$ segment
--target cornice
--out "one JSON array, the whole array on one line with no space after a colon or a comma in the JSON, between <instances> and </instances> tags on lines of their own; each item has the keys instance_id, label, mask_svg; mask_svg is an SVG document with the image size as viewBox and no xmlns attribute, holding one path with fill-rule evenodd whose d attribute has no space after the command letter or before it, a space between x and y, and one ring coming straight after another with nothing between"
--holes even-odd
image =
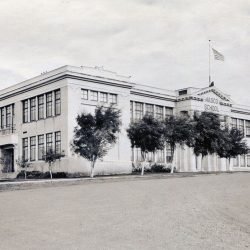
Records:
<instances>
[{"instance_id":1,"label":"cornice","mask_svg":"<svg viewBox=\"0 0 250 250\"><path fill-rule=\"evenodd\" d=\"M148 97L161 100L176 102L177 101L175 97L172 98L172 99L168 97L160 96L152 93L152 94L145 93L137 91L131 90L131 94L137 95L139 96Z\"/></svg>"}]
</instances>

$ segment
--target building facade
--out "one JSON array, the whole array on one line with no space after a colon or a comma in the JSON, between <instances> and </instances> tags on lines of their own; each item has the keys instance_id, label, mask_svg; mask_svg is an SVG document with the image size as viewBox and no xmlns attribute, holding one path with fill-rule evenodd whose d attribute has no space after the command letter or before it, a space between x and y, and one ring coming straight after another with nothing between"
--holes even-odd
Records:
<instances>
[{"instance_id":1,"label":"building facade","mask_svg":"<svg viewBox=\"0 0 250 250\"><path fill-rule=\"evenodd\" d=\"M43 155L51 148L57 152L65 155L61 160L56 162L53 168L57 173L61 171L71 173L80 172L88 175L90 170L89 164L86 160L74 154L71 148L74 128L76 124L75 117L82 112L93 112L98 105L108 106L112 104L122 111L121 115L122 127L116 144L103 159L97 162L95 170L96 174L107 174L130 173L133 165L141 161L139 149L131 149L130 142L126 133L130 121L142 118L144 114L150 114L159 119L172 115L188 115L192 116L203 111L210 111L219 114L221 122L237 128L242 131L249 146L250 146L250 107L241 106L234 103L230 97L214 86L203 88L189 88L173 91L132 83L129 78L101 68L64 66L7 88L0 91L0 152L2 172L11 172L16 174L19 170L15 160L22 157L30 161L32 170L39 171L48 171L48 166L43 160ZM250 154L234 158L230 165L224 159L220 159L216 154L205 157L202 164L204 171L250 170ZM194 156L192 149L187 148L178 148L174 158L174 163L177 170L182 172L193 171L201 171L201 159ZM170 164L170 151L168 147L163 150L147 156L148 161L166 165Z\"/></svg>"}]
</instances>

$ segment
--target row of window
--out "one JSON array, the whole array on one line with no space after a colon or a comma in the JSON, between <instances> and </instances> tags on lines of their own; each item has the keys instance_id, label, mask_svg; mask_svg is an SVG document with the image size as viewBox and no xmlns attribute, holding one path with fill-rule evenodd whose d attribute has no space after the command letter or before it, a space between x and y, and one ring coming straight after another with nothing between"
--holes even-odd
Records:
<instances>
[{"instance_id":1,"label":"row of window","mask_svg":"<svg viewBox=\"0 0 250 250\"><path fill-rule=\"evenodd\" d=\"M41 134L41 135L23 138L22 145L23 158L26 160L34 161L39 160L43 160L43 156L47 152L52 149L56 152L54 153L60 154L61 152L61 133L62 132L58 131L54 133Z\"/></svg>"},{"instance_id":2,"label":"row of window","mask_svg":"<svg viewBox=\"0 0 250 250\"><path fill-rule=\"evenodd\" d=\"M60 115L61 113L61 94L60 90L54 90L56 91L49 92L23 101L23 122L25 123L51 117L54 115Z\"/></svg>"},{"instance_id":3,"label":"row of window","mask_svg":"<svg viewBox=\"0 0 250 250\"><path fill-rule=\"evenodd\" d=\"M241 155L234 158L233 159L233 166L236 167L250 167L250 154L246 154L248 155Z\"/></svg>"},{"instance_id":4,"label":"row of window","mask_svg":"<svg viewBox=\"0 0 250 250\"><path fill-rule=\"evenodd\" d=\"M250 137L250 121L248 120L239 119L235 118L231 118L231 126L232 128L236 128L240 130L243 134L245 136Z\"/></svg>"},{"instance_id":5,"label":"row of window","mask_svg":"<svg viewBox=\"0 0 250 250\"><path fill-rule=\"evenodd\" d=\"M172 157L170 147L168 147L164 150L158 150L154 153L150 152L146 154L146 161L150 162L165 163L171 163L172 159ZM141 149L139 148L136 148L132 149L132 158L131 160L136 162L140 162L143 160L141 154Z\"/></svg>"},{"instance_id":6,"label":"row of window","mask_svg":"<svg viewBox=\"0 0 250 250\"><path fill-rule=\"evenodd\" d=\"M104 103L117 104L117 94L113 94L104 92L93 91L84 89L81 89L81 99L84 100L99 101Z\"/></svg>"},{"instance_id":7,"label":"row of window","mask_svg":"<svg viewBox=\"0 0 250 250\"><path fill-rule=\"evenodd\" d=\"M143 116L145 115L149 115L153 116L157 119L163 120L166 117L173 115L173 108L169 107L159 106L161 105L146 104L139 102L135 102L131 101L130 104L130 114L131 120L135 120L142 119Z\"/></svg>"},{"instance_id":8,"label":"row of window","mask_svg":"<svg viewBox=\"0 0 250 250\"><path fill-rule=\"evenodd\" d=\"M1 119L0 123L1 129L12 127L14 123L14 114L15 116L14 104L13 104L0 108L0 119Z\"/></svg>"}]
</instances>

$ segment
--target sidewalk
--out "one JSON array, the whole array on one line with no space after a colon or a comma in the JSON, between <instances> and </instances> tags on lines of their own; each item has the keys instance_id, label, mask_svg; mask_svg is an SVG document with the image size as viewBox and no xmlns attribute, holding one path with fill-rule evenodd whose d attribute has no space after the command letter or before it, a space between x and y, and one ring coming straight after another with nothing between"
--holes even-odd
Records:
<instances>
[{"instance_id":1,"label":"sidewalk","mask_svg":"<svg viewBox=\"0 0 250 250\"><path fill-rule=\"evenodd\" d=\"M54 187L61 186L74 185L94 183L113 182L120 181L124 181L147 180L154 179L173 178L194 177L200 175L210 175L227 174L238 173L236 172L212 172L206 173L208 172L196 173L185 172L181 173L176 173L172 174L168 173L148 173L142 176L140 174L136 174L108 176L97 176L93 178L85 177L79 178L75 178L49 179L38 179L16 180L18 179L12 180L0 180L0 192L6 191L29 189L44 187Z\"/></svg>"}]
</instances>

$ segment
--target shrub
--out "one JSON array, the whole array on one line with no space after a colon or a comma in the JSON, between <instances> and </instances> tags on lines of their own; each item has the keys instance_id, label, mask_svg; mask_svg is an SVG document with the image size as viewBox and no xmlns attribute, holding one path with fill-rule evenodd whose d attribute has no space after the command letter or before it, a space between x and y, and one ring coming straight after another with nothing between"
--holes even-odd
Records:
<instances>
[{"instance_id":1,"label":"shrub","mask_svg":"<svg viewBox=\"0 0 250 250\"><path fill-rule=\"evenodd\" d=\"M27 179L46 179L50 178L50 172L31 171L30 171L28 172L27 173ZM67 174L64 172L55 172L57 173L53 173L53 177L56 178L67 178ZM19 179L24 179L25 177L25 171L21 170L23 171L19 172L16 178Z\"/></svg>"}]
</instances>

